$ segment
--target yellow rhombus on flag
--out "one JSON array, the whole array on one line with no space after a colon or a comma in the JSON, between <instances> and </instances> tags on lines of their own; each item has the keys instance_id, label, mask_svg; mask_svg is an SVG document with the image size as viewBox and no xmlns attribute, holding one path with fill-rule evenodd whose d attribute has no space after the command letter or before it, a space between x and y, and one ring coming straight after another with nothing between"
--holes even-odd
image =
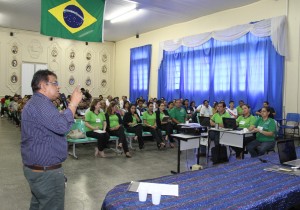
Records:
<instances>
[{"instance_id":1,"label":"yellow rhombus on flag","mask_svg":"<svg viewBox=\"0 0 300 210\"><path fill-rule=\"evenodd\" d=\"M65 3L48 10L64 27L72 33L75 33L84 29L92 24L97 21L96 18L95 18L91 15L75 0L71 0L71 1ZM81 26L77 28L73 28L67 25L64 19L64 18L63 14L66 12L69 12L74 14L81 18L82 18L83 22ZM80 16L80 14L76 13L73 11L69 11L65 8L68 6L72 6L70 5L74 5L78 7L82 11L83 15L83 17Z\"/></svg>"}]
</instances>

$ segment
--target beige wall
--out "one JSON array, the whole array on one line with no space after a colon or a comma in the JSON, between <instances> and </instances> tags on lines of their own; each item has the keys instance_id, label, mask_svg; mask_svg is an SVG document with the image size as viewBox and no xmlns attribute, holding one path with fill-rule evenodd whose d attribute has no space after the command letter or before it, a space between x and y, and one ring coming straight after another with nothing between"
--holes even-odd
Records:
<instances>
[{"instance_id":1,"label":"beige wall","mask_svg":"<svg viewBox=\"0 0 300 210\"><path fill-rule=\"evenodd\" d=\"M264 19L288 14L290 58L286 63L285 96L284 104L287 112L298 112L300 109L299 104L299 93L300 89L298 85L299 77L299 29L300 15L299 11L300 5L300 0L264 0L244 7L228 10L211 15L203 17L184 23L174 25L140 35L139 39L133 37L116 43L116 61L115 94L120 96L123 95L129 95L130 48L132 48L148 44L152 44L152 60L149 96L153 97L157 95L157 83L158 85L157 73L159 65L158 57L159 49L159 43L166 40L179 38L211 31L223 29L233 26L247 23Z\"/></svg>"},{"instance_id":2,"label":"beige wall","mask_svg":"<svg viewBox=\"0 0 300 210\"><path fill-rule=\"evenodd\" d=\"M22 62L31 63L40 63L47 64L49 69L54 71L58 76L58 80L61 87L61 93L70 94L76 85L80 83L82 87L89 89L92 95L95 97L101 94L106 95L110 94L114 92L114 85L113 83L115 63L115 44L111 42L101 43L88 43L88 45L84 42L74 41L56 38L50 41L49 37L40 35L39 33L5 28L0 28L0 96L6 95L21 94ZM11 82L11 75L16 75L19 80L15 83ZM15 55L11 50L13 46L18 46L18 51ZM75 85L70 85L69 82L70 77L74 77L75 81ZM101 86L101 81L105 79L107 81L107 85L105 87ZM75 67L75 71L70 71L69 67L72 62ZM11 63L13 60L17 60L18 65L14 67ZM75 58L71 59L69 54L73 51L75 54ZM90 86L86 85L86 81L88 78L92 81ZM91 67L91 72L86 71L86 68L89 63ZM102 70L103 66L106 66L107 72L105 74ZM91 53L91 59L87 60L87 53ZM14 36L10 36L10 32L14 32ZM58 56L53 55L56 51ZM106 59L102 57L106 55Z\"/></svg>"}]
</instances>

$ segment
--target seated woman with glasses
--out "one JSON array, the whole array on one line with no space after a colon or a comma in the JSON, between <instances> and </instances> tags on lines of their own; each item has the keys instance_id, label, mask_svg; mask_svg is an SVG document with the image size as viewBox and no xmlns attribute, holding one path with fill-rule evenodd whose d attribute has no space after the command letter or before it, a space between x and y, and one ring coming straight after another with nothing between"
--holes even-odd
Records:
<instances>
[{"instance_id":1,"label":"seated woman with glasses","mask_svg":"<svg viewBox=\"0 0 300 210\"><path fill-rule=\"evenodd\" d=\"M138 140L139 145L139 149L143 149L144 147L144 143L142 138L142 134L143 130L142 121L136 111L136 106L137 105L133 104L129 107L129 112L125 113L123 120L126 131L130 133L135 133L135 135L134 139L137 140Z\"/></svg>"},{"instance_id":2,"label":"seated woman with glasses","mask_svg":"<svg viewBox=\"0 0 300 210\"><path fill-rule=\"evenodd\" d=\"M169 135L173 134L173 127L171 118L166 118L169 117L169 114L167 110L165 110L165 104L158 101L157 103L159 108L156 112L156 123L158 128L162 130L166 131L166 135L165 140L167 142L169 138L170 142L170 147L173 148L174 148L174 139Z\"/></svg>"},{"instance_id":3,"label":"seated woman with glasses","mask_svg":"<svg viewBox=\"0 0 300 210\"><path fill-rule=\"evenodd\" d=\"M109 135L106 131L106 127L107 125L105 116L103 112L100 112L100 100L96 99L94 99L90 107L90 111L88 111L85 115L85 125L87 128L86 136L89 137L95 138L97 139L98 147L95 148L95 156L105 157L104 150L109 140Z\"/></svg>"},{"instance_id":4,"label":"seated woman with glasses","mask_svg":"<svg viewBox=\"0 0 300 210\"><path fill-rule=\"evenodd\" d=\"M255 127L256 118L252 115L251 116L250 106L246 104L244 104L243 106L242 104L243 115L239 116L236 120L237 124L239 128L246 128L250 131L252 131ZM244 148L232 147L231 147L236 153L236 158L238 159L242 159L243 153ZM245 146L252 141L255 140L255 136L252 134L250 134L246 136L244 140L244 146Z\"/></svg>"},{"instance_id":5,"label":"seated woman with glasses","mask_svg":"<svg viewBox=\"0 0 300 210\"><path fill-rule=\"evenodd\" d=\"M116 112L118 108L115 102L113 100L107 108L107 111L105 115L106 116L107 126L107 130L111 136L117 136L119 139L119 143L118 148L123 148L125 155L127 158L131 158L129 151L126 137L122 119L119 113L116 113Z\"/></svg>"},{"instance_id":6,"label":"seated woman with glasses","mask_svg":"<svg viewBox=\"0 0 300 210\"><path fill-rule=\"evenodd\" d=\"M165 144L162 135L161 131L157 126L156 119L156 115L153 111L153 104L152 102L148 102L147 107L149 108L143 113L143 117L144 131L150 132L157 143L158 150L159 149L161 149L165 147Z\"/></svg>"},{"instance_id":7,"label":"seated woman with glasses","mask_svg":"<svg viewBox=\"0 0 300 210\"><path fill-rule=\"evenodd\" d=\"M271 112L270 108L268 107L263 107L261 110L261 117L256 120L255 126L256 127L252 130L256 132L256 140L253 141L249 143L246 147L252 157L255 157L263 155L269 150L273 150L275 146L276 125L274 119L270 118L269 116Z\"/></svg>"}]
</instances>

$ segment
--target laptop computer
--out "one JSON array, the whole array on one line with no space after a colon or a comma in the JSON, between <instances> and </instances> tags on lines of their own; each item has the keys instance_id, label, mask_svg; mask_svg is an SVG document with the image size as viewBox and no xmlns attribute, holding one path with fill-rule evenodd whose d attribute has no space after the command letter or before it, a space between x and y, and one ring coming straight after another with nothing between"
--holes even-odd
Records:
<instances>
[{"instance_id":1,"label":"laptop computer","mask_svg":"<svg viewBox=\"0 0 300 210\"><path fill-rule=\"evenodd\" d=\"M300 167L300 159L297 159L297 156L295 147L294 140L290 139L288 140L286 140L278 141L277 144L278 151L280 163L287 166L298 167Z\"/></svg>"},{"instance_id":2,"label":"laptop computer","mask_svg":"<svg viewBox=\"0 0 300 210\"><path fill-rule=\"evenodd\" d=\"M210 117L198 116L199 122L201 126L206 127L211 127L210 122Z\"/></svg>"},{"instance_id":3,"label":"laptop computer","mask_svg":"<svg viewBox=\"0 0 300 210\"><path fill-rule=\"evenodd\" d=\"M237 127L236 119L234 118L222 118L224 128L227 129L237 130L238 126Z\"/></svg>"}]
</instances>

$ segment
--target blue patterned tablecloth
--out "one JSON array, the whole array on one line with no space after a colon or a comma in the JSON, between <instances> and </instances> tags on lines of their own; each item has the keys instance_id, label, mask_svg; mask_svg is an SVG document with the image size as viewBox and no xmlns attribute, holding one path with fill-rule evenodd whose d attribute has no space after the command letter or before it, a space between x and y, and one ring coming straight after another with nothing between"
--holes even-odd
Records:
<instances>
[{"instance_id":1,"label":"blue patterned tablecloth","mask_svg":"<svg viewBox=\"0 0 300 210\"><path fill-rule=\"evenodd\" d=\"M151 201L151 195L148 194L147 202L139 202L137 193L127 191L129 183L122 184L115 187L107 194L101 209L196 209L286 209L296 204L300 204L300 177L273 172L264 171L263 169L271 166L279 162L277 153L260 157L269 161L267 163L263 163L256 158L248 158L244 160L221 165L209 168L200 171L188 172L175 175L166 176L144 181L158 183L175 184L179 185L179 197L169 196L162 196L160 205L154 206ZM300 154L300 148L298 148L296 153Z\"/></svg>"}]
</instances>

